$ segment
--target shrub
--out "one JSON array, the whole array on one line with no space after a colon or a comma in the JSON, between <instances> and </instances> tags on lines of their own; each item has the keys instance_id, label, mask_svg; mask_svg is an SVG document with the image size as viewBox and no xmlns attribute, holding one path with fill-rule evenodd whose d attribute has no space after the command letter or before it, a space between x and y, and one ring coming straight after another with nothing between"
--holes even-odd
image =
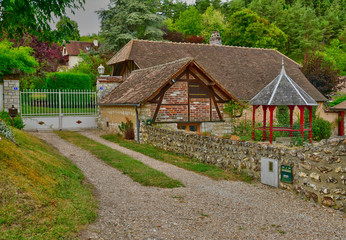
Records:
<instances>
[{"instance_id":1,"label":"shrub","mask_svg":"<svg viewBox=\"0 0 346 240\"><path fill-rule=\"evenodd\" d=\"M21 119L21 115L19 113L14 119L13 121L11 117L10 117L8 112L4 111L0 112L0 120L1 120L8 125L14 126L14 127L18 129L22 129L26 126L25 125L22 118Z\"/></svg>"},{"instance_id":2,"label":"shrub","mask_svg":"<svg viewBox=\"0 0 346 240\"><path fill-rule=\"evenodd\" d=\"M321 118L316 118L315 121L312 122L312 136L314 140L319 141L323 139L329 139L332 133L331 130L332 124L326 120L325 120Z\"/></svg>"},{"instance_id":3,"label":"shrub","mask_svg":"<svg viewBox=\"0 0 346 240\"><path fill-rule=\"evenodd\" d=\"M71 73L61 72L58 72L54 73L49 73L47 76L45 84L45 88L50 89L91 89L91 80L89 75L81 73Z\"/></svg>"},{"instance_id":4,"label":"shrub","mask_svg":"<svg viewBox=\"0 0 346 240\"><path fill-rule=\"evenodd\" d=\"M134 130L132 121L130 120L126 117L126 123L122 122L120 126L118 126L120 131L123 133L123 137L126 139L134 139Z\"/></svg>"},{"instance_id":5,"label":"shrub","mask_svg":"<svg viewBox=\"0 0 346 240\"><path fill-rule=\"evenodd\" d=\"M0 121L0 135L1 135L15 143L16 143L12 130L1 120Z\"/></svg>"}]
</instances>

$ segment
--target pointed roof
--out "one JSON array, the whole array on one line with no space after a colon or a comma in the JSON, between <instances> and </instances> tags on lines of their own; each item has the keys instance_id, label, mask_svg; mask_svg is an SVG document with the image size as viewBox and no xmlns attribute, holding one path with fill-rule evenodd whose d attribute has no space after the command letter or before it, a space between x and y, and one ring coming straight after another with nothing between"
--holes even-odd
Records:
<instances>
[{"instance_id":1,"label":"pointed roof","mask_svg":"<svg viewBox=\"0 0 346 240\"><path fill-rule=\"evenodd\" d=\"M183 43L178 43L163 41L132 40L109 60L108 64L116 66L126 61L134 61L137 67L141 69L176 61L187 57L194 58L204 70L237 98L243 100L249 100L274 79L280 71L280 66L282 55L285 59L285 67L292 79L312 97L317 101L328 101L309 81L300 70L300 65L274 49L253 48L232 46L203 44Z\"/></svg>"},{"instance_id":2,"label":"pointed roof","mask_svg":"<svg viewBox=\"0 0 346 240\"><path fill-rule=\"evenodd\" d=\"M137 105L145 103L157 95L163 87L171 82L171 80L177 77L191 64L192 64L202 72L223 91L228 100L233 98L230 93L223 89L221 85L204 71L193 58L185 58L176 61L143 69L133 71L127 79L123 83L108 94L100 101L99 105Z\"/></svg>"},{"instance_id":3,"label":"pointed roof","mask_svg":"<svg viewBox=\"0 0 346 240\"><path fill-rule=\"evenodd\" d=\"M265 87L254 97L250 101L250 105L274 105L278 106L283 105L292 105L311 106L318 105L316 101L286 74L284 63L284 61L282 58L282 68L280 74L271 82Z\"/></svg>"}]
</instances>

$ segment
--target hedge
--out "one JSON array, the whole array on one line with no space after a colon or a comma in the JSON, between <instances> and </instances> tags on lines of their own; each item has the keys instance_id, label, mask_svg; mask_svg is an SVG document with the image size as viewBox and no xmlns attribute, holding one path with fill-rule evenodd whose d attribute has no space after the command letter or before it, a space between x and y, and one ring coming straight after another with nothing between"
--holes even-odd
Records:
<instances>
[{"instance_id":1,"label":"hedge","mask_svg":"<svg viewBox=\"0 0 346 240\"><path fill-rule=\"evenodd\" d=\"M55 72L53 73L49 73L47 76L45 84L45 88L48 89L81 89L79 90L86 89L91 89L92 85L90 76L88 74L78 73L77 73Z\"/></svg>"}]
</instances>

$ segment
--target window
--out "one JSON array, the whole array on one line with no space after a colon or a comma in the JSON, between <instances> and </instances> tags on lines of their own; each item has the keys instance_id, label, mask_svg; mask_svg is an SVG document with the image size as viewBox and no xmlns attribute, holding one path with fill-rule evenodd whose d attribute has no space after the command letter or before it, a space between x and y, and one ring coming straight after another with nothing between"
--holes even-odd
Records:
<instances>
[{"instance_id":1,"label":"window","mask_svg":"<svg viewBox=\"0 0 346 240\"><path fill-rule=\"evenodd\" d=\"M177 128L181 130L184 130L190 132L195 132L200 133L200 123L178 123L178 124Z\"/></svg>"}]
</instances>

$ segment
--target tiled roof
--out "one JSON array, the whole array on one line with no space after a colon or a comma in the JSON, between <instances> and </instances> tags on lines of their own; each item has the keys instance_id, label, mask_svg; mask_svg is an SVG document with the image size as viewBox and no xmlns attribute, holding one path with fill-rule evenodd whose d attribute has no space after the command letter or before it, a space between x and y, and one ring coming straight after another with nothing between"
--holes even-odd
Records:
<instances>
[{"instance_id":1,"label":"tiled roof","mask_svg":"<svg viewBox=\"0 0 346 240\"><path fill-rule=\"evenodd\" d=\"M120 76L101 76L96 80L100 82L117 83L122 83L124 81L122 77Z\"/></svg>"},{"instance_id":2,"label":"tiled roof","mask_svg":"<svg viewBox=\"0 0 346 240\"><path fill-rule=\"evenodd\" d=\"M278 106L287 105L308 106L314 106L318 105L316 101L311 97L298 85L287 75L285 69L284 64L282 64L282 69L279 75L271 82L258 93L255 97L250 100L250 105L269 105Z\"/></svg>"},{"instance_id":3,"label":"tiled roof","mask_svg":"<svg viewBox=\"0 0 346 240\"><path fill-rule=\"evenodd\" d=\"M94 46L93 42L88 42L74 41L70 41L70 43L66 43L65 45L66 49L68 55L76 56L80 54L80 50L83 50L85 52L89 51L92 48L94 48Z\"/></svg>"},{"instance_id":4,"label":"tiled roof","mask_svg":"<svg viewBox=\"0 0 346 240\"><path fill-rule=\"evenodd\" d=\"M186 58L175 61L143 69L133 71L127 79L123 83L108 94L100 101L100 105L107 105L142 104L156 96L162 88L184 71L187 67L191 65L198 69L213 82L224 91L224 96L226 100L234 97L226 90L223 90L219 83L208 75L198 64L193 58Z\"/></svg>"},{"instance_id":5,"label":"tiled roof","mask_svg":"<svg viewBox=\"0 0 346 240\"><path fill-rule=\"evenodd\" d=\"M188 57L194 58L206 72L219 82L230 92L237 98L243 100L249 100L272 81L280 72L280 68L282 56L284 56L286 64L286 69L289 73L292 79L312 97L317 101L325 101L327 100L306 78L300 70L297 63L275 50L271 49L252 48L203 44L178 43L158 41L132 40L107 63L111 65L128 60L133 60L139 68L146 68Z\"/></svg>"},{"instance_id":6,"label":"tiled roof","mask_svg":"<svg viewBox=\"0 0 346 240\"><path fill-rule=\"evenodd\" d=\"M346 111L346 101L343 101L343 102L335 106L330 108L330 110L342 111Z\"/></svg>"}]
</instances>

